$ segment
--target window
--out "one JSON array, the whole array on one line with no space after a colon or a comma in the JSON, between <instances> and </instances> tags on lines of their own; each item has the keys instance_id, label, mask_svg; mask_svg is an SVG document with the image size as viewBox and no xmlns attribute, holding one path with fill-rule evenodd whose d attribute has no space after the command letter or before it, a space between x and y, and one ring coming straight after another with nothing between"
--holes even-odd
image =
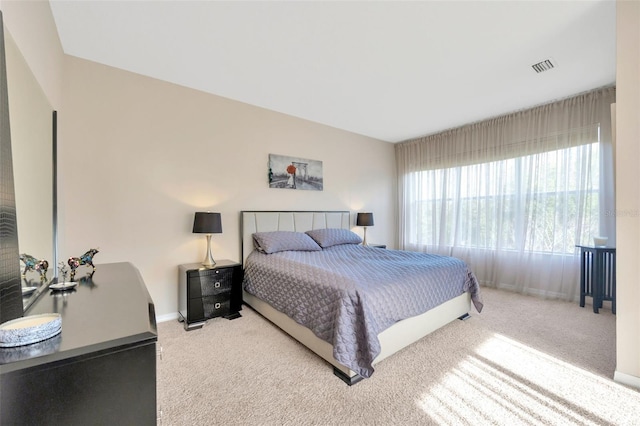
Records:
<instances>
[{"instance_id":1,"label":"window","mask_svg":"<svg viewBox=\"0 0 640 426\"><path fill-rule=\"evenodd\" d=\"M546 297L576 300L579 296L580 261L576 245L592 244L593 235L607 235L610 244L615 244L615 205L611 105L615 100L615 88L602 88L562 100L400 143L395 146L399 192L399 248L453 256L464 260L482 284Z\"/></svg>"},{"instance_id":2,"label":"window","mask_svg":"<svg viewBox=\"0 0 640 426\"><path fill-rule=\"evenodd\" d=\"M594 143L503 160L444 169L415 172L405 178L410 181L419 181L420 192L413 200L415 212L414 231L408 234L408 244L507 250L526 250L540 252L574 254L576 244L588 243L593 235L598 235L599 187L599 143Z\"/></svg>"}]
</instances>

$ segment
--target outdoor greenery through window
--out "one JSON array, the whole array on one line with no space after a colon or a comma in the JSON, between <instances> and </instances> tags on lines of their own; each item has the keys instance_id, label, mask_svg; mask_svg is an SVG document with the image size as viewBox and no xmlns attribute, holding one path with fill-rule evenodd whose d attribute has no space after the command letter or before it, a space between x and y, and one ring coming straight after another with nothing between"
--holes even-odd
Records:
<instances>
[{"instance_id":1,"label":"outdoor greenery through window","mask_svg":"<svg viewBox=\"0 0 640 426\"><path fill-rule=\"evenodd\" d=\"M413 200L416 215L413 224L415 232L411 232L408 243L417 245L459 247L498 250L523 250L543 253L574 254L576 244L588 244L593 235L598 235L600 162L599 142L502 160L443 169L415 172L406 176L407 180L420 183L416 186L420 191Z\"/></svg>"}]
</instances>

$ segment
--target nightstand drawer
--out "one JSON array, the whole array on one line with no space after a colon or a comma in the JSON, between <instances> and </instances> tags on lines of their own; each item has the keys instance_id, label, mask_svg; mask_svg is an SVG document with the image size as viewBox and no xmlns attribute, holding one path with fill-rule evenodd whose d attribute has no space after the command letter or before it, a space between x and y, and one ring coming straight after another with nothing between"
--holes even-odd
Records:
<instances>
[{"instance_id":1,"label":"nightstand drawer","mask_svg":"<svg viewBox=\"0 0 640 426\"><path fill-rule=\"evenodd\" d=\"M203 271L190 271L188 283L189 298L199 298L205 296L212 296L231 290L233 282L233 269L227 268L223 269L219 269Z\"/></svg>"},{"instance_id":2,"label":"nightstand drawer","mask_svg":"<svg viewBox=\"0 0 640 426\"><path fill-rule=\"evenodd\" d=\"M208 296L197 299L192 299L189 301L188 314L190 320L201 320L226 315L230 312L231 291L214 296Z\"/></svg>"}]
</instances>

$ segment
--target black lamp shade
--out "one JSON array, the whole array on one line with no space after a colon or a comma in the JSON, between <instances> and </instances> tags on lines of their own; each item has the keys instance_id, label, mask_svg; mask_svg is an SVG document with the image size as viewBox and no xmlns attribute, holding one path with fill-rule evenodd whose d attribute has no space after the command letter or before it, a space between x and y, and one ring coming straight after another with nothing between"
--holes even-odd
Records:
<instances>
[{"instance_id":1,"label":"black lamp shade","mask_svg":"<svg viewBox=\"0 0 640 426\"><path fill-rule=\"evenodd\" d=\"M357 213L357 218L356 225L359 226L373 226L374 224L373 214L371 213Z\"/></svg>"},{"instance_id":2,"label":"black lamp shade","mask_svg":"<svg viewBox=\"0 0 640 426\"><path fill-rule=\"evenodd\" d=\"M222 233L221 218L220 213L212 212L196 212L195 215L193 227L193 233L206 233L204 234Z\"/></svg>"}]
</instances>

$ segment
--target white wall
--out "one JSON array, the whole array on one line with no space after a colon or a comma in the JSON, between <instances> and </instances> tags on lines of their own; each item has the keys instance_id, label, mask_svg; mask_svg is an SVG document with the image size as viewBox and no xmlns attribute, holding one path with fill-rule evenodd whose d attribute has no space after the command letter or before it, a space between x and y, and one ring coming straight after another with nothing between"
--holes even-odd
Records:
<instances>
[{"instance_id":1,"label":"white wall","mask_svg":"<svg viewBox=\"0 0 640 426\"><path fill-rule=\"evenodd\" d=\"M63 90L64 112L59 114L60 132L59 146L61 259L79 255L91 247L99 247L96 263L130 261L140 269L160 316L177 311L177 265L203 260L206 244L204 236L191 234L194 212L202 209L222 212L223 234L212 237L214 258L240 259L239 214L241 210L301 210L324 209L374 212L376 225L368 230L368 241L393 245L395 241L395 165L393 145L333 128L76 58L66 57ZM268 188L268 153L294 156L323 161L324 192ZM361 228L353 229L362 235Z\"/></svg>"},{"instance_id":2,"label":"white wall","mask_svg":"<svg viewBox=\"0 0 640 426\"><path fill-rule=\"evenodd\" d=\"M640 1L620 1L616 2L617 12L617 63L616 130L616 163L617 167L616 192L617 226L617 316L616 326L617 350L616 380L640 388L640 288L638 284L640 272L640 190L638 184L640 180L640 171L638 165L640 155Z\"/></svg>"},{"instance_id":3,"label":"white wall","mask_svg":"<svg viewBox=\"0 0 640 426\"><path fill-rule=\"evenodd\" d=\"M32 72L54 109L61 109L61 84L63 61L63 51L48 0L0 0L0 10L2 10L5 27L11 34Z\"/></svg>"}]
</instances>

